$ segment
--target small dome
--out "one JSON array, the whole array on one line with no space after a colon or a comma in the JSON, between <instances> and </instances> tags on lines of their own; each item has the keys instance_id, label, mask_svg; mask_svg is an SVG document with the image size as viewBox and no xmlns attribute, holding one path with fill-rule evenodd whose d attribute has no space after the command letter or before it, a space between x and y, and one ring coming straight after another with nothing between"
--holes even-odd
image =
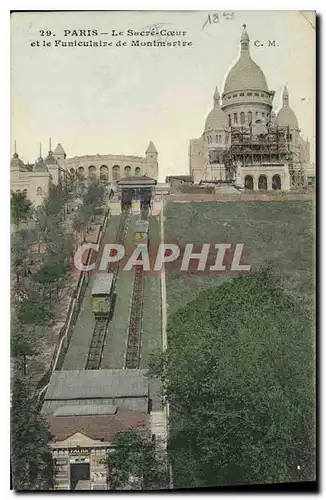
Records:
<instances>
[{"instance_id":1,"label":"small dome","mask_svg":"<svg viewBox=\"0 0 326 500\"><path fill-rule=\"evenodd\" d=\"M17 168L20 170L26 170L25 166L22 160L20 159L18 154L16 153L14 153L10 163L10 166L12 169Z\"/></svg>"},{"instance_id":2,"label":"small dome","mask_svg":"<svg viewBox=\"0 0 326 500\"><path fill-rule=\"evenodd\" d=\"M277 115L277 122L278 126L284 127L288 127L288 126L292 129L299 129L298 121L296 116L294 112L289 105L289 95L288 91L286 87L284 87L283 93L282 95L283 105Z\"/></svg>"},{"instance_id":3,"label":"small dome","mask_svg":"<svg viewBox=\"0 0 326 500\"><path fill-rule=\"evenodd\" d=\"M285 127L289 126L291 130L292 129L299 129L298 121L296 116L294 112L290 107L286 105L281 108L277 115L277 122L278 126Z\"/></svg>"},{"instance_id":4,"label":"small dome","mask_svg":"<svg viewBox=\"0 0 326 500\"><path fill-rule=\"evenodd\" d=\"M47 157L45 159L45 164L48 165L57 165L58 163L56 159L53 155L53 152L50 150L48 153Z\"/></svg>"},{"instance_id":5,"label":"small dome","mask_svg":"<svg viewBox=\"0 0 326 500\"><path fill-rule=\"evenodd\" d=\"M33 168L33 171L42 172L47 172L48 170L46 165L42 157L39 157L36 161Z\"/></svg>"},{"instance_id":6,"label":"small dome","mask_svg":"<svg viewBox=\"0 0 326 500\"><path fill-rule=\"evenodd\" d=\"M205 123L205 127L204 131L225 129L228 125L228 118L221 108L220 103L220 98L219 93L216 87L213 98L214 105L212 109L208 115Z\"/></svg>"},{"instance_id":7,"label":"small dome","mask_svg":"<svg viewBox=\"0 0 326 500\"><path fill-rule=\"evenodd\" d=\"M205 124L205 132L211 130L219 130L224 129L229 126L228 125L228 119L227 115L223 112L220 106L214 106L213 108L208 115Z\"/></svg>"},{"instance_id":8,"label":"small dome","mask_svg":"<svg viewBox=\"0 0 326 500\"><path fill-rule=\"evenodd\" d=\"M229 72L226 79L224 87L224 93L242 90L259 90L268 91L267 81L263 72L257 64L252 59L249 52L249 36L245 28L241 35L240 43L241 47L240 57L236 63Z\"/></svg>"}]
</instances>

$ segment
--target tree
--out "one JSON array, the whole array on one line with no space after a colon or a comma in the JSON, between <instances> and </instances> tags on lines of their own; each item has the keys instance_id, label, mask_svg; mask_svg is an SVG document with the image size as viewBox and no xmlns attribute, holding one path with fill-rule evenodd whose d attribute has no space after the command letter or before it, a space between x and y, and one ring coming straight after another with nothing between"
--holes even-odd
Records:
<instances>
[{"instance_id":1,"label":"tree","mask_svg":"<svg viewBox=\"0 0 326 500\"><path fill-rule=\"evenodd\" d=\"M52 298L52 291L56 291L55 292L57 298L59 289L63 284L67 278L69 266L68 265L68 259L63 260L62 255L59 255L57 261L53 256L46 260L32 277L32 280L36 283L40 284L42 287L43 296L48 295L50 302Z\"/></svg>"},{"instance_id":2,"label":"tree","mask_svg":"<svg viewBox=\"0 0 326 500\"><path fill-rule=\"evenodd\" d=\"M11 355L17 362L18 366L22 367L22 373L26 375L27 362L27 358L34 356L38 354L40 350L42 340L42 336L40 334L33 325L26 325L19 323L16 317L13 317L11 323L11 333L10 337L11 341Z\"/></svg>"},{"instance_id":3,"label":"tree","mask_svg":"<svg viewBox=\"0 0 326 500\"><path fill-rule=\"evenodd\" d=\"M30 296L23 299L18 308L17 315L18 320L21 324L28 325L44 325L50 319L51 315L45 308L38 298L34 296Z\"/></svg>"},{"instance_id":4,"label":"tree","mask_svg":"<svg viewBox=\"0 0 326 500\"><path fill-rule=\"evenodd\" d=\"M81 235L84 241L85 241L85 234L89 226L93 212L92 210L93 210L91 206L87 205L82 205L78 207L73 223L73 229Z\"/></svg>"},{"instance_id":5,"label":"tree","mask_svg":"<svg viewBox=\"0 0 326 500\"><path fill-rule=\"evenodd\" d=\"M51 451L49 446L51 438L47 425L43 417L39 413L39 406L35 396L32 393L27 380L15 372L13 379L12 388L11 415L11 458L13 486L15 490L47 490L51 488L52 482L52 462Z\"/></svg>"},{"instance_id":6,"label":"tree","mask_svg":"<svg viewBox=\"0 0 326 500\"><path fill-rule=\"evenodd\" d=\"M167 478L167 472L166 453L164 449L150 440L147 436L136 430L128 430L116 433L116 435L113 443L114 449L108 453L107 462L109 470L109 477L110 489L163 489Z\"/></svg>"},{"instance_id":7,"label":"tree","mask_svg":"<svg viewBox=\"0 0 326 500\"><path fill-rule=\"evenodd\" d=\"M315 474L314 455L315 440L314 421L314 362L312 346L312 322L306 311L289 297L269 271L260 271L249 276L232 279L219 286L207 290L172 317L168 326L168 350L163 354L154 354L151 364L151 375L160 377L166 397L170 402L170 436L168 448L174 472L175 487L190 487L312 480Z\"/></svg>"},{"instance_id":8,"label":"tree","mask_svg":"<svg viewBox=\"0 0 326 500\"><path fill-rule=\"evenodd\" d=\"M18 230L19 224L23 221L27 221L32 216L33 210L33 206L31 201L27 197L26 193L22 192L15 193L14 191L11 191L11 201L10 205L11 217Z\"/></svg>"},{"instance_id":9,"label":"tree","mask_svg":"<svg viewBox=\"0 0 326 500\"><path fill-rule=\"evenodd\" d=\"M20 278L26 276L28 272L31 255L30 248L31 250L31 246L35 241L35 237L34 230L26 229L21 229L12 235L11 242L11 263L14 271L16 275L16 281L18 282Z\"/></svg>"},{"instance_id":10,"label":"tree","mask_svg":"<svg viewBox=\"0 0 326 500\"><path fill-rule=\"evenodd\" d=\"M101 182L97 180L93 180L88 186L86 191L83 196L83 204L92 208L93 213L96 206L101 206L104 202L106 193L106 189Z\"/></svg>"}]
</instances>

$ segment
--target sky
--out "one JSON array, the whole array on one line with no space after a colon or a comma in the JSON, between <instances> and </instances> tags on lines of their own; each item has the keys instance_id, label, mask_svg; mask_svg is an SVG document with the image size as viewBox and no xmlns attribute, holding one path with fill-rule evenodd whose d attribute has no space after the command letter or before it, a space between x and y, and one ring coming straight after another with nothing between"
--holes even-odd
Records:
<instances>
[{"instance_id":1,"label":"sky","mask_svg":"<svg viewBox=\"0 0 326 500\"><path fill-rule=\"evenodd\" d=\"M275 91L273 108L276 112L281 106L281 95L285 84L288 88L291 108L295 111L303 137L311 142L311 160L315 160L315 43L314 16L313 12L283 11L235 11L232 19L227 20L222 11L216 11L215 22L209 22L208 17L213 21L213 12L201 11L101 11L67 12L18 12L11 15L11 150L16 139L18 153L23 160L33 162L39 155L39 143L42 142L43 156L47 154L50 136L53 148L60 141L69 157L96 154L143 155L151 139L159 153L159 176L162 181L167 175L188 173L189 139L201 136L206 117L212 107L215 87L222 93L226 75L239 56L239 41L243 23L247 25L251 55L264 72L269 88ZM187 32L184 36L160 37L172 41L191 41L193 46L181 47L131 47L131 40L152 41L158 37L127 36L125 31L150 29L154 25L159 25L159 29ZM112 47L55 47L54 42L59 41L113 41ZM92 36L64 36L64 30L97 30L108 35ZM127 46L115 47L116 40L127 42ZM124 32L122 36L112 36L111 30ZM52 34L41 36L41 30L49 30ZM264 46L254 47L254 40L260 41ZM269 40L275 40L275 47L267 45ZM43 42L51 42L51 46L42 47ZM42 46L31 46L37 42Z\"/></svg>"}]
</instances>

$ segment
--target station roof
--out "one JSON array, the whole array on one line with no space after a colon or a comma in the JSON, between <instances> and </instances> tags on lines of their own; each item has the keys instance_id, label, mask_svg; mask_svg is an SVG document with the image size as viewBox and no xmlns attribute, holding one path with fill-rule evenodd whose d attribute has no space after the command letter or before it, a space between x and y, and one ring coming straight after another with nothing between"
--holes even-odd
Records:
<instances>
[{"instance_id":1,"label":"station roof","mask_svg":"<svg viewBox=\"0 0 326 500\"><path fill-rule=\"evenodd\" d=\"M116 414L117 410L117 406L113 405L98 405L94 404L92 405L86 404L88 405L72 405L62 406L57 409L54 413L55 416L69 416L73 415L77 416L88 415L112 415Z\"/></svg>"},{"instance_id":2,"label":"station roof","mask_svg":"<svg viewBox=\"0 0 326 500\"><path fill-rule=\"evenodd\" d=\"M113 281L113 273L105 273L101 272L103 273L97 273L93 286L92 291L92 295L108 295L111 291L111 289Z\"/></svg>"},{"instance_id":3,"label":"station roof","mask_svg":"<svg viewBox=\"0 0 326 500\"><path fill-rule=\"evenodd\" d=\"M84 400L98 398L102 399L109 398L148 397L149 389L148 379L145 376L146 370L128 369L130 370L118 369L114 370L104 369L99 370L74 370L54 371L51 378L45 397L45 402L51 400L75 400L82 399Z\"/></svg>"},{"instance_id":4,"label":"station roof","mask_svg":"<svg viewBox=\"0 0 326 500\"><path fill-rule=\"evenodd\" d=\"M121 178L117 183L119 186L128 187L133 187L136 185L141 187L142 186L151 186L156 184L157 182L156 180L150 177L143 175L145 176L129 176Z\"/></svg>"},{"instance_id":5,"label":"station roof","mask_svg":"<svg viewBox=\"0 0 326 500\"><path fill-rule=\"evenodd\" d=\"M135 226L135 232L146 232L147 234L149 227L149 221L143 220L137 220Z\"/></svg>"},{"instance_id":6,"label":"station roof","mask_svg":"<svg viewBox=\"0 0 326 500\"><path fill-rule=\"evenodd\" d=\"M147 414L135 411L122 410L118 410L117 414L113 415L87 415L77 416L73 415L61 416L49 415L47 418L51 433L57 441L63 441L77 433L80 433L92 439L112 442L116 434L121 431L132 429L145 430L149 425L149 419Z\"/></svg>"},{"instance_id":7,"label":"station roof","mask_svg":"<svg viewBox=\"0 0 326 500\"><path fill-rule=\"evenodd\" d=\"M194 178L193 175L172 175L166 177L166 183L168 183L172 180L170 179L180 180L186 182L194 182Z\"/></svg>"}]
</instances>

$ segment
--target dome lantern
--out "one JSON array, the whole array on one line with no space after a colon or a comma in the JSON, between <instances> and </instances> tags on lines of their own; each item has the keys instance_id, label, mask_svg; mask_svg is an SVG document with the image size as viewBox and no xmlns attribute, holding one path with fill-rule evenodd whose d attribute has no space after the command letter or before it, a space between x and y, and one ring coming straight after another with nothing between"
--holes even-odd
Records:
<instances>
[{"instance_id":1,"label":"dome lantern","mask_svg":"<svg viewBox=\"0 0 326 500\"><path fill-rule=\"evenodd\" d=\"M25 171L26 170L25 166L23 162L19 157L18 152L17 154L16 139L14 142L14 153L12 158L10 164L11 169L17 169L21 171Z\"/></svg>"},{"instance_id":2,"label":"dome lantern","mask_svg":"<svg viewBox=\"0 0 326 500\"><path fill-rule=\"evenodd\" d=\"M249 54L249 44L250 39L248 34L246 30L246 24L243 24L243 28L244 28L241 34L240 42L241 48L241 52L243 52L248 51Z\"/></svg>"},{"instance_id":3,"label":"dome lantern","mask_svg":"<svg viewBox=\"0 0 326 500\"><path fill-rule=\"evenodd\" d=\"M220 95L218 91L218 87L216 87L213 98L213 102L214 106L219 106L220 104Z\"/></svg>"},{"instance_id":4,"label":"dome lantern","mask_svg":"<svg viewBox=\"0 0 326 500\"><path fill-rule=\"evenodd\" d=\"M283 102L283 106L288 106L289 104L289 95L287 89L287 88L285 85L283 92L283 97L282 95Z\"/></svg>"},{"instance_id":5,"label":"dome lantern","mask_svg":"<svg viewBox=\"0 0 326 500\"><path fill-rule=\"evenodd\" d=\"M42 155L42 146L40 142L39 158L36 161L34 165L33 171L42 172L47 172L48 170L46 165L44 162Z\"/></svg>"}]
</instances>

